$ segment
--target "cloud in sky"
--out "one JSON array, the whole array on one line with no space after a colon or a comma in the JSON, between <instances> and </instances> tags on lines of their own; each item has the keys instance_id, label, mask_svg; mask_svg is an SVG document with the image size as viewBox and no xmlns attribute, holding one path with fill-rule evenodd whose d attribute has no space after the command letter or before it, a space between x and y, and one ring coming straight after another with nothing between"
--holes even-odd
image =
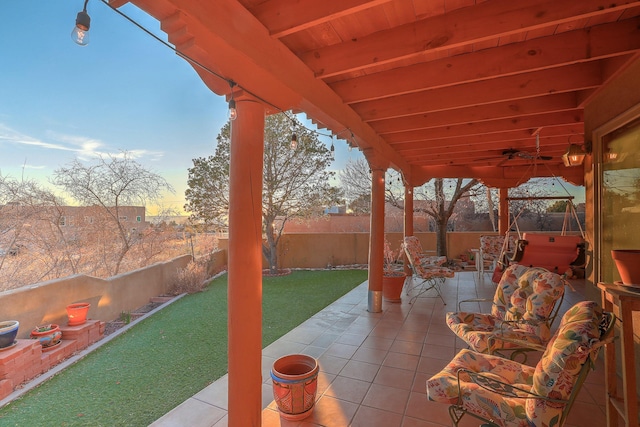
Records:
<instances>
[{"instance_id":1,"label":"cloud in sky","mask_svg":"<svg viewBox=\"0 0 640 427\"><path fill-rule=\"evenodd\" d=\"M82 160L88 160L100 156L109 156L120 157L124 155L122 150L115 150L108 147L101 141L97 139L83 136L64 134L52 131L45 132L53 142L44 141L38 138L27 135L16 130L0 122L0 144L5 143L35 147L44 149L73 152ZM151 161L159 161L165 153L161 151L151 151L143 149L126 150L135 159L139 159L146 158ZM29 167L38 169L45 167L35 166Z\"/></svg>"}]
</instances>

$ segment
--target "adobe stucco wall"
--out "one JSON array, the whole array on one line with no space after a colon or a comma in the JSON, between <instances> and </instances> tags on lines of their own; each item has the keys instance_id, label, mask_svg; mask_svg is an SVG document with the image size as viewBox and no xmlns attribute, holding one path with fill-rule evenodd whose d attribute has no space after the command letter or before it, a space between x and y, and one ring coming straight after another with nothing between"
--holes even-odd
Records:
<instances>
[{"instance_id":1,"label":"adobe stucco wall","mask_svg":"<svg viewBox=\"0 0 640 427\"><path fill-rule=\"evenodd\" d=\"M351 233L289 233L283 234L280 241L278 257L279 268L325 268L329 266L360 264L368 264L369 232ZM448 258L458 258L461 254L465 254L471 249L479 247L479 239L481 235L498 234L489 232L448 232L447 237ZM436 238L435 233L414 233L420 240L424 251L436 251ZM402 238L402 233L385 233L386 237L394 250L398 248ZM228 239L220 238L219 247L224 249L228 248ZM267 261L263 257L263 268L269 267Z\"/></svg>"},{"instance_id":2,"label":"adobe stucco wall","mask_svg":"<svg viewBox=\"0 0 640 427\"><path fill-rule=\"evenodd\" d=\"M92 304L88 314L88 318L110 321L118 318L122 312L129 312L148 303L150 298L167 292L178 269L184 268L192 259L189 254L161 263L157 263L147 267L106 279L101 279L84 275L80 275L39 283L34 285L0 293L0 320L16 320L20 321L19 338L28 338L31 329L37 325L45 323L67 324L66 305L78 302L88 302ZM209 271L217 271L226 264L226 253L222 251L213 254Z\"/></svg>"}]
</instances>

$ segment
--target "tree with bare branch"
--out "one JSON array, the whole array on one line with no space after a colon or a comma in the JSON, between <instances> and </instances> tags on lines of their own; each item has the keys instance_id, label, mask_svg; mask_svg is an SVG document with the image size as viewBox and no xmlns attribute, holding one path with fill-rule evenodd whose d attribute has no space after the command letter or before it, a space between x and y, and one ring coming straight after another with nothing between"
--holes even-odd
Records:
<instances>
[{"instance_id":1,"label":"tree with bare branch","mask_svg":"<svg viewBox=\"0 0 640 427\"><path fill-rule=\"evenodd\" d=\"M414 205L414 212L420 212L429 216L433 221L436 234L436 250L438 255L446 255L447 251L446 241L447 226L454 214L456 205L461 198L466 197L475 192L481 186L476 179L440 179L434 179L420 187L415 188L413 194L417 200L432 201L418 207ZM365 159L349 160L344 170L340 172L340 179L345 194L351 203L369 197L371 189L371 176L368 165ZM387 174L385 186L385 202L400 209L404 209L404 189L398 171L390 170ZM447 182L450 186L446 187Z\"/></svg>"},{"instance_id":2,"label":"tree with bare branch","mask_svg":"<svg viewBox=\"0 0 640 427\"><path fill-rule=\"evenodd\" d=\"M105 248L104 255L106 261L114 253L115 258L111 268L110 274L119 274L122 263L126 255L137 240L139 236L128 229L121 219L121 210L123 206L134 205L144 205L148 202L159 200L164 191L174 192L172 186L160 175L147 169L135 160L129 152L124 151L117 155L100 155L93 162L85 164L76 158L68 164L55 170L52 180L53 184L60 187L82 206L98 206L96 214L102 223L111 227L111 232L119 237L112 248Z\"/></svg>"}]
</instances>

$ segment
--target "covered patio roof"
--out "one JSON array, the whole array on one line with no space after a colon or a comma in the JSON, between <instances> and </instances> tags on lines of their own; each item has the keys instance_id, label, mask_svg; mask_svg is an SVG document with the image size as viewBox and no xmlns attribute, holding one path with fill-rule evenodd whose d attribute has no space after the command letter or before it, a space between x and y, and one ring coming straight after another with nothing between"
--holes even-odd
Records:
<instances>
[{"instance_id":1,"label":"covered patio roof","mask_svg":"<svg viewBox=\"0 0 640 427\"><path fill-rule=\"evenodd\" d=\"M601 1L497 0L217 0L211 3L197 0L130 0L158 20L177 50L205 67L193 65L211 91L229 96L233 80L237 93L246 92L265 103L269 111L305 112L312 121L362 150L369 159L381 159L402 172L407 184L415 187L434 177L464 177L481 179L487 185L506 188L533 176L561 176L578 185L584 182L582 167L565 168L561 158L571 142L583 146L583 108L608 81L635 59L640 45L640 0L628 0L614 3ZM127 0L109 0L112 6L120 7Z\"/></svg>"},{"instance_id":2,"label":"covered patio roof","mask_svg":"<svg viewBox=\"0 0 640 427\"><path fill-rule=\"evenodd\" d=\"M592 155L585 167L565 167L561 157L572 143L589 150L593 120L584 121L585 110L593 115L592 106L621 108L609 98L626 94L618 79L640 63L640 0L626 0L616 3L593 0L570 1L526 0L130 0L158 20L178 53L190 62L212 92L237 100L237 118L231 126L228 274L229 343L228 424L234 426L261 425L262 374L261 369L262 216L261 201L265 114L289 110L307 115L313 122L363 151L372 170L371 225L369 251L368 312L382 311L384 216L384 173L389 166L402 172L405 186L405 235L413 235L413 188L433 178L476 178L500 190L500 231L507 229L506 189L535 176L561 176L577 185L585 182L585 171L592 175ZM108 0L116 8L130 1ZM593 186L587 188L587 196L593 198ZM608 99L599 103L600 94Z\"/></svg>"}]
</instances>

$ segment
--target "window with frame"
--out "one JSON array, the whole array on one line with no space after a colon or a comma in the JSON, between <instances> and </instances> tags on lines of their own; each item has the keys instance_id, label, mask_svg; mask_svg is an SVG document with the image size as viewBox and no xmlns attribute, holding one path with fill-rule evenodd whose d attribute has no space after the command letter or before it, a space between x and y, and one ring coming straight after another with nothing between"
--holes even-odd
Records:
<instances>
[{"instance_id":1,"label":"window with frame","mask_svg":"<svg viewBox=\"0 0 640 427\"><path fill-rule=\"evenodd\" d=\"M637 249L640 245L640 150L640 117L624 126L602 137L602 158L600 199L601 205L599 210L600 218L600 239L601 249L600 280L609 283L620 280L615 264L611 256L611 249Z\"/></svg>"}]
</instances>

